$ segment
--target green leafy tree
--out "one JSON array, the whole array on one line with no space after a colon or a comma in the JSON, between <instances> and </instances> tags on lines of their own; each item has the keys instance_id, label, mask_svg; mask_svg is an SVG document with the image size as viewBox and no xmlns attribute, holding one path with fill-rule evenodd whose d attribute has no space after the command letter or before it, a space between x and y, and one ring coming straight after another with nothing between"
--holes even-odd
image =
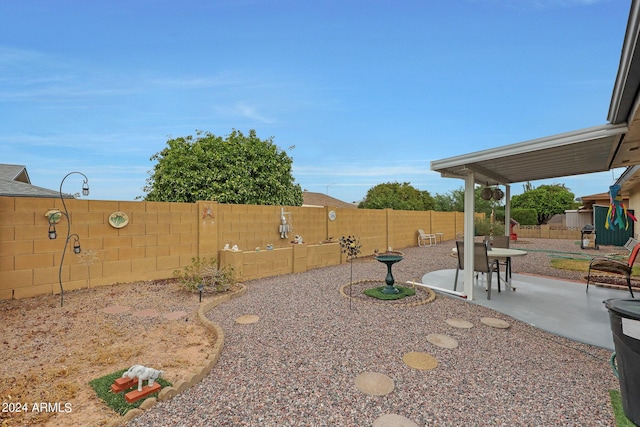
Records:
<instances>
[{"instance_id":1,"label":"green leafy tree","mask_svg":"<svg viewBox=\"0 0 640 427\"><path fill-rule=\"evenodd\" d=\"M397 182L379 184L369 189L364 200L359 204L359 208L372 209L381 209L390 208L396 210L431 210L434 206L434 201L428 191L420 191L406 182L401 184Z\"/></svg>"},{"instance_id":2,"label":"green leafy tree","mask_svg":"<svg viewBox=\"0 0 640 427\"><path fill-rule=\"evenodd\" d=\"M527 190L521 194L512 196L511 205L513 209L532 209L536 211L537 215L537 224L546 224L553 215L564 213L565 210L575 209L579 204L575 202L575 195L563 184L554 184L552 185L541 185L534 189L530 184Z\"/></svg>"},{"instance_id":3,"label":"green leafy tree","mask_svg":"<svg viewBox=\"0 0 640 427\"><path fill-rule=\"evenodd\" d=\"M464 207L465 191L462 187L443 195L437 194L434 196L435 206L434 210L439 211L444 211L449 212L453 211L460 212L464 212ZM474 202L475 212L486 214L487 218L489 218L493 209L496 215L496 219L504 219L504 209L500 205L505 201L485 200L481 196L482 186L474 189Z\"/></svg>"},{"instance_id":4,"label":"green leafy tree","mask_svg":"<svg viewBox=\"0 0 640 427\"><path fill-rule=\"evenodd\" d=\"M215 200L221 203L300 206L302 202L302 191L300 185L294 183L292 172L292 159L273 143L273 138L262 140L257 137L255 130L250 130L248 136L234 129L225 139L208 132L197 131L195 137L191 136L175 138L167 141L167 147L152 156L150 161L157 161L144 188L146 195L144 199L148 201L183 202L194 202L198 200Z\"/></svg>"}]
</instances>

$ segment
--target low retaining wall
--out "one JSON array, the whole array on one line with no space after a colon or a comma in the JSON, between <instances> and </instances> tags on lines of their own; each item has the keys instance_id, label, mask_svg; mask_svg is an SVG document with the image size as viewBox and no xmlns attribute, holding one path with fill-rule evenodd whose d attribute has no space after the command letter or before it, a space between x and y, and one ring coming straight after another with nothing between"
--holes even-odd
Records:
<instances>
[{"instance_id":1,"label":"low retaining wall","mask_svg":"<svg viewBox=\"0 0 640 427\"><path fill-rule=\"evenodd\" d=\"M340 264L342 260L340 245L336 242L312 245L296 244L287 247L270 250L242 251L220 251L218 257L220 266L233 268L235 277L242 281L272 276L303 272L312 269Z\"/></svg>"}]
</instances>

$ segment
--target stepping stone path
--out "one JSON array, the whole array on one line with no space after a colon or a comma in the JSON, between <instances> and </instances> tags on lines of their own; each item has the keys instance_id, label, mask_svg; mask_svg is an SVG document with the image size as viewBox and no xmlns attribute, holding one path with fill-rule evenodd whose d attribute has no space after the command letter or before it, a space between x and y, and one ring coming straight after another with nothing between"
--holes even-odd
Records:
<instances>
[{"instance_id":1,"label":"stepping stone path","mask_svg":"<svg viewBox=\"0 0 640 427\"><path fill-rule=\"evenodd\" d=\"M143 310L132 313L133 316L138 317L156 317L160 314L158 310L154 309L146 309L144 310Z\"/></svg>"},{"instance_id":2,"label":"stepping stone path","mask_svg":"<svg viewBox=\"0 0 640 427\"><path fill-rule=\"evenodd\" d=\"M109 314L120 314L129 312L132 308L128 306L123 306L115 305L113 306L109 306L103 309L103 312Z\"/></svg>"},{"instance_id":3,"label":"stepping stone path","mask_svg":"<svg viewBox=\"0 0 640 427\"><path fill-rule=\"evenodd\" d=\"M386 395L392 392L395 387L394 382L391 378L384 374L372 372L366 372L359 375L355 378L355 385L360 391L366 394L378 396Z\"/></svg>"},{"instance_id":4,"label":"stepping stone path","mask_svg":"<svg viewBox=\"0 0 640 427\"><path fill-rule=\"evenodd\" d=\"M403 360L405 364L414 369L423 370L430 370L436 368L438 365L438 361L432 356L426 353L418 352L410 352L403 355Z\"/></svg>"},{"instance_id":5,"label":"stepping stone path","mask_svg":"<svg viewBox=\"0 0 640 427\"><path fill-rule=\"evenodd\" d=\"M131 312L131 306L126 306L114 305L103 308L103 312L107 314L123 314ZM159 311L155 309L148 309L130 313L134 316L139 317L156 317L160 315ZM187 315L188 313L184 311L177 311L164 314L163 317L169 320L176 320L181 318Z\"/></svg>"},{"instance_id":6,"label":"stepping stone path","mask_svg":"<svg viewBox=\"0 0 640 427\"><path fill-rule=\"evenodd\" d=\"M419 427L418 424L403 416L395 414L386 414L377 418L373 423L373 427Z\"/></svg>"},{"instance_id":7,"label":"stepping stone path","mask_svg":"<svg viewBox=\"0 0 640 427\"><path fill-rule=\"evenodd\" d=\"M448 319L447 318L446 323L450 326L461 329L468 329L473 327L472 323L462 319L452 318L453 319Z\"/></svg>"},{"instance_id":8,"label":"stepping stone path","mask_svg":"<svg viewBox=\"0 0 640 427\"><path fill-rule=\"evenodd\" d=\"M505 321L500 319L487 317L484 317L480 319L482 323L493 328L506 329L510 327L510 324Z\"/></svg>"},{"instance_id":9,"label":"stepping stone path","mask_svg":"<svg viewBox=\"0 0 640 427\"><path fill-rule=\"evenodd\" d=\"M237 318L235 319L236 323L241 324L250 324L258 322L259 318L259 316L255 315L244 315Z\"/></svg>"},{"instance_id":10,"label":"stepping stone path","mask_svg":"<svg viewBox=\"0 0 640 427\"><path fill-rule=\"evenodd\" d=\"M458 342L454 339L448 336L440 334L429 334L427 337L427 341L439 347L449 349L454 349L458 347Z\"/></svg>"},{"instance_id":11,"label":"stepping stone path","mask_svg":"<svg viewBox=\"0 0 640 427\"><path fill-rule=\"evenodd\" d=\"M163 317L164 317L169 320L176 320L187 315L187 312L183 311L174 311L176 312L172 312L164 314Z\"/></svg>"}]
</instances>

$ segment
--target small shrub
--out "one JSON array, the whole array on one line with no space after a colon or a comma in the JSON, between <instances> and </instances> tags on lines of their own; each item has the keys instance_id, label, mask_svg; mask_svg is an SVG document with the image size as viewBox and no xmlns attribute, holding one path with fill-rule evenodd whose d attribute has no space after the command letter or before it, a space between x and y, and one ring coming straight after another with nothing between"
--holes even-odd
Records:
<instances>
[{"instance_id":1,"label":"small shrub","mask_svg":"<svg viewBox=\"0 0 640 427\"><path fill-rule=\"evenodd\" d=\"M504 224L497 222L493 224L490 223L490 220L485 218L486 219L476 219L475 224L475 236L498 235L504 235Z\"/></svg>"},{"instance_id":2,"label":"small shrub","mask_svg":"<svg viewBox=\"0 0 640 427\"><path fill-rule=\"evenodd\" d=\"M216 258L207 258L193 257L191 266L187 266L182 270L175 270L174 275L180 282L183 289L192 292L199 292L199 285L204 285L202 291L206 293L211 293L224 292L230 289L236 283L233 268L230 267L218 268Z\"/></svg>"}]
</instances>

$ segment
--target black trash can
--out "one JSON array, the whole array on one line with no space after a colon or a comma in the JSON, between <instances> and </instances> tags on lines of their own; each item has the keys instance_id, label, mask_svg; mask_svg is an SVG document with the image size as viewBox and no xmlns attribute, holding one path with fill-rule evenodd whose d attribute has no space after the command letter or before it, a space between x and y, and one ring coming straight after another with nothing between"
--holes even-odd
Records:
<instances>
[{"instance_id":1,"label":"black trash can","mask_svg":"<svg viewBox=\"0 0 640 427\"><path fill-rule=\"evenodd\" d=\"M610 324L613 335L617 365L617 369L620 386L622 404L625 415L636 425L640 425L640 300L630 299L610 299L604 302L609 312Z\"/></svg>"}]
</instances>

